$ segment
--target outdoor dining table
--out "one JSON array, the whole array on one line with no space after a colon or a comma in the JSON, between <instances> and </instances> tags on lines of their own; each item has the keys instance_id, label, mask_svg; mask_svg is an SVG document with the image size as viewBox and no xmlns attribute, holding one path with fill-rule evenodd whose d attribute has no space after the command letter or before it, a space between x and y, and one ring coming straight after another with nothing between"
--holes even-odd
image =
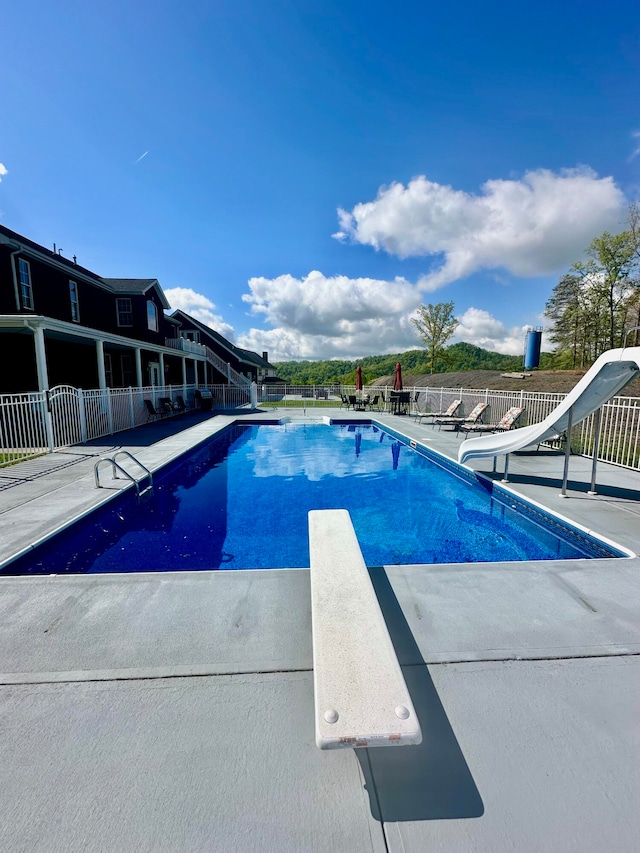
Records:
<instances>
[{"instance_id":1,"label":"outdoor dining table","mask_svg":"<svg viewBox=\"0 0 640 853\"><path fill-rule=\"evenodd\" d=\"M410 392L391 392L390 397L390 401L391 413L394 415L407 415L410 404Z\"/></svg>"}]
</instances>

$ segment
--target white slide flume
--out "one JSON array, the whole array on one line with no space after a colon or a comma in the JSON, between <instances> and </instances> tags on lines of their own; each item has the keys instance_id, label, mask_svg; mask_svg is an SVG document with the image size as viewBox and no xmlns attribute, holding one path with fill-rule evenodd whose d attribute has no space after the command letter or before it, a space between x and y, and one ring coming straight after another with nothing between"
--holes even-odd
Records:
<instances>
[{"instance_id":1,"label":"white slide flume","mask_svg":"<svg viewBox=\"0 0 640 853\"><path fill-rule=\"evenodd\" d=\"M566 431L571 409L573 426L585 419L617 394L640 374L640 347L627 347L607 351L601 355L563 401L541 422L518 429L468 439L462 442L458 452L458 461L464 463L475 458L492 457L517 451L541 442Z\"/></svg>"}]
</instances>

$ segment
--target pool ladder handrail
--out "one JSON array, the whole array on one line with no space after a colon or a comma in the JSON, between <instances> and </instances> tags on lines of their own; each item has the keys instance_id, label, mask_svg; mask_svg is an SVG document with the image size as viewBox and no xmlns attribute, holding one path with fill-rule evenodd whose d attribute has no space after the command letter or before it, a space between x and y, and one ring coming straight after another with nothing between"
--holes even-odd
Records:
<instances>
[{"instance_id":1,"label":"pool ladder handrail","mask_svg":"<svg viewBox=\"0 0 640 853\"><path fill-rule=\"evenodd\" d=\"M138 502L145 495L151 495L153 492L153 476L151 471L132 454L128 451L124 450L119 450L110 457L105 457L98 460L94 466L94 473L96 488L102 488L99 475L99 466L104 462L111 464L113 472L114 479L119 479L118 472L120 472L128 479L133 482L136 490L136 495ZM141 468L145 471L145 475L137 479L121 465L116 460L117 457L122 455L128 457ZM147 487L141 491L140 484L146 476L150 480Z\"/></svg>"}]
</instances>

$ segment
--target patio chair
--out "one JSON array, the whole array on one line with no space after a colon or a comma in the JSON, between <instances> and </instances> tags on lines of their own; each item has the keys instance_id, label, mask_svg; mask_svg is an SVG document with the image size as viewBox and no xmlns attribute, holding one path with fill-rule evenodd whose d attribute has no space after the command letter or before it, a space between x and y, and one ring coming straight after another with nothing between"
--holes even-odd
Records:
<instances>
[{"instance_id":1,"label":"patio chair","mask_svg":"<svg viewBox=\"0 0 640 853\"><path fill-rule=\"evenodd\" d=\"M148 414L147 422L152 419L161 418L165 415L164 411L157 411L153 403L150 399L144 399L144 403L147 410Z\"/></svg>"},{"instance_id":2,"label":"patio chair","mask_svg":"<svg viewBox=\"0 0 640 853\"><path fill-rule=\"evenodd\" d=\"M371 412L374 408L378 411L380 411L380 395L375 395L367 404Z\"/></svg>"},{"instance_id":3,"label":"patio chair","mask_svg":"<svg viewBox=\"0 0 640 853\"><path fill-rule=\"evenodd\" d=\"M480 423L467 425L463 424L458 427L460 432L469 433L477 432L492 433L506 431L517 428L519 421L524 413L524 408L518 407L511 407L498 424L484 424Z\"/></svg>"},{"instance_id":4,"label":"patio chair","mask_svg":"<svg viewBox=\"0 0 640 853\"><path fill-rule=\"evenodd\" d=\"M184 398L182 396L178 395L174 404L174 408L180 413L186 412L189 408L185 402Z\"/></svg>"},{"instance_id":5,"label":"patio chair","mask_svg":"<svg viewBox=\"0 0 640 853\"><path fill-rule=\"evenodd\" d=\"M483 402L477 404L471 412L468 417L448 417L440 418L434 421L434 425L437 424L440 430L442 426L452 426L456 431L463 424L467 425L480 424L489 407L487 403Z\"/></svg>"},{"instance_id":6,"label":"patio chair","mask_svg":"<svg viewBox=\"0 0 640 853\"><path fill-rule=\"evenodd\" d=\"M340 394L341 403L340 404L340 408L346 407L345 408L349 409L350 405L349 398L344 394Z\"/></svg>"},{"instance_id":7,"label":"patio chair","mask_svg":"<svg viewBox=\"0 0 640 853\"><path fill-rule=\"evenodd\" d=\"M417 416L417 421L421 422L423 418L434 418L454 417L462 404L462 400L456 398L445 412L426 412L422 413Z\"/></svg>"},{"instance_id":8,"label":"patio chair","mask_svg":"<svg viewBox=\"0 0 640 853\"><path fill-rule=\"evenodd\" d=\"M177 413L177 410L172 401L169 397L162 397L158 399L158 403L161 410L167 415L171 415Z\"/></svg>"}]
</instances>

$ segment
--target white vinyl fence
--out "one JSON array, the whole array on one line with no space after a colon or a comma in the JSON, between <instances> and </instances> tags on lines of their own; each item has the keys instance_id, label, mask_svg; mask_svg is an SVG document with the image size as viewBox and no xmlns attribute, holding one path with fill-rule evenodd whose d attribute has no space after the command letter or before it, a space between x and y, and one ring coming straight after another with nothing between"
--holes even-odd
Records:
<instances>
[{"instance_id":1,"label":"white vinyl fence","mask_svg":"<svg viewBox=\"0 0 640 853\"><path fill-rule=\"evenodd\" d=\"M150 418L145 399L158 408L160 399L168 397L174 402L181 395L188 407L193 408L200 387L192 385L94 390L83 390L67 386L59 386L47 392L0 395L0 467L37 455L146 424ZM511 406L522 406L526 412L523 424L541 422L566 395L554 393L513 392L492 390L404 387L410 394L412 414L429 411L445 411L454 399L463 400L463 411L468 414L478 402L488 402L489 410L486 419L497 423ZM615 397L602 407L598 459L636 470L640 469L640 398ZM356 394L355 387L332 384L307 386L265 384L257 387L257 404L267 408L337 408L344 405L342 398ZM250 405L250 386L217 385L205 387L212 393L211 408L216 411L241 409ZM595 414L574 427L571 438L573 452L592 455L595 432ZM362 391L372 399L379 396L377 408L386 409L392 387L369 387Z\"/></svg>"},{"instance_id":2,"label":"white vinyl fence","mask_svg":"<svg viewBox=\"0 0 640 853\"><path fill-rule=\"evenodd\" d=\"M188 408L194 408L198 403L196 391L206 388L192 384L178 386L84 390L65 385L56 387L46 392L0 395L0 468L18 461L143 425L153 419L145 401L149 401L155 409L160 410L162 397L175 402L180 395ZM206 386L213 396L210 402L212 410L231 410L249 405L251 390L247 387L223 386Z\"/></svg>"}]
</instances>

